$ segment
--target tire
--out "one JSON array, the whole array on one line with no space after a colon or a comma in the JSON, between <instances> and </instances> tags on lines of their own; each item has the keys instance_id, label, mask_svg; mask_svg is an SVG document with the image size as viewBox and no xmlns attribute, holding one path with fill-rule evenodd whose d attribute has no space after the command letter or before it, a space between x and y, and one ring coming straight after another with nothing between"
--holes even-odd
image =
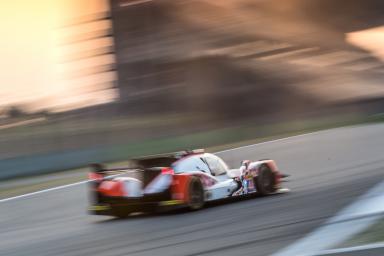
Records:
<instances>
[{"instance_id":1,"label":"tire","mask_svg":"<svg viewBox=\"0 0 384 256\"><path fill-rule=\"evenodd\" d=\"M204 205L204 189L202 184L199 178L195 177L191 177L188 187L188 208L193 211L201 209Z\"/></svg>"},{"instance_id":2,"label":"tire","mask_svg":"<svg viewBox=\"0 0 384 256\"><path fill-rule=\"evenodd\" d=\"M275 183L275 175L267 165L264 164L260 166L259 172L257 178L256 176L254 182L255 182L258 193L263 196L276 192Z\"/></svg>"}]
</instances>

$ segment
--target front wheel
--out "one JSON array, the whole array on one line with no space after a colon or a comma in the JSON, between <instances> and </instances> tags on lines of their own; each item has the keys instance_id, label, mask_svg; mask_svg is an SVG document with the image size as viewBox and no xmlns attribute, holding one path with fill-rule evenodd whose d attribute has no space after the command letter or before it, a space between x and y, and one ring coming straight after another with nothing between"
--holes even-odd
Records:
<instances>
[{"instance_id":1,"label":"front wheel","mask_svg":"<svg viewBox=\"0 0 384 256\"><path fill-rule=\"evenodd\" d=\"M259 172L257 177L255 177L255 182L258 193L263 196L266 195L276 192L275 183L275 175L267 165L264 164L260 167Z\"/></svg>"},{"instance_id":2,"label":"front wheel","mask_svg":"<svg viewBox=\"0 0 384 256\"><path fill-rule=\"evenodd\" d=\"M188 202L188 206L190 210L197 210L202 208L204 204L204 189L202 184L199 178L195 177L191 177L188 188L188 197L189 195Z\"/></svg>"}]
</instances>

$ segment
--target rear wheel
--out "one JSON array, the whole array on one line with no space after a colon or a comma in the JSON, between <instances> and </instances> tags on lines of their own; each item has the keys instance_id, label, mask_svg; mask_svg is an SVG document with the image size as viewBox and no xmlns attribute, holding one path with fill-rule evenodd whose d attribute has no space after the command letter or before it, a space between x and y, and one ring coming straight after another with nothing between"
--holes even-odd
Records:
<instances>
[{"instance_id":1,"label":"rear wheel","mask_svg":"<svg viewBox=\"0 0 384 256\"><path fill-rule=\"evenodd\" d=\"M202 184L199 178L195 177L191 177L191 179L189 183L188 191L189 195L188 206L191 210L197 210L202 208L204 204L204 189Z\"/></svg>"},{"instance_id":2,"label":"rear wheel","mask_svg":"<svg viewBox=\"0 0 384 256\"><path fill-rule=\"evenodd\" d=\"M275 192L276 191L275 184L275 175L267 165L264 164L260 167L259 172L257 177L255 177L255 183L258 191L260 195L267 195Z\"/></svg>"}]
</instances>

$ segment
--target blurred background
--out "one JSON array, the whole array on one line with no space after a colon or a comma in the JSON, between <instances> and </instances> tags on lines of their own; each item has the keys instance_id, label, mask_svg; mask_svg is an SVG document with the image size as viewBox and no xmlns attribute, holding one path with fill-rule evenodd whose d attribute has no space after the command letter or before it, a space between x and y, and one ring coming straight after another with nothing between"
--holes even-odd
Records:
<instances>
[{"instance_id":1,"label":"blurred background","mask_svg":"<svg viewBox=\"0 0 384 256\"><path fill-rule=\"evenodd\" d=\"M191 148L221 148L293 134L349 124L382 120L384 110L384 15L384 2L380 0L225 0L218 1L201 0L16 0L0 3L1 7L0 76L0 179L69 169L84 166L92 162L104 162L119 161L134 156Z\"/></svg>"}]
</instances>

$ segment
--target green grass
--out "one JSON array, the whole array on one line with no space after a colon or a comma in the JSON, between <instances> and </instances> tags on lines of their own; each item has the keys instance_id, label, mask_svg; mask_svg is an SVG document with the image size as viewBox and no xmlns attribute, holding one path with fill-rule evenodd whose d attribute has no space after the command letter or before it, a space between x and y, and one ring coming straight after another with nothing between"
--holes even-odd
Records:
<instances>
[{"instance_id":1,"label":"green grass","mask_svg":"<svg viewBox=\"0 0 384 256\"><path fill-rule=\"evenodd\" d=\"M339 248L357 246L374 243L383 242L384 242L384 219L382 219L376 223L372 226L366 230L358 234L352 238L338 246Z\"/></svg>"},{"instance_id":2,"label":"green grass","mask_svg":"<svg viewBox=\"0 0 384 256\"><path fill-rule=\"evenodd\" d=\"M111 149L111 155L122 157L134 157L144 155L175 151L194 148L209 148L214 151L224 150L228 148L246 145L284 137L290 136L332 128L371 122L374 119L355 115L341 117L340 116L314 119L298 120L288 122L257 125L250 123L226 128L218 129L175 137L168 137L131 142L125 145L115 146Z\"/></svg>"}]
</instances>

